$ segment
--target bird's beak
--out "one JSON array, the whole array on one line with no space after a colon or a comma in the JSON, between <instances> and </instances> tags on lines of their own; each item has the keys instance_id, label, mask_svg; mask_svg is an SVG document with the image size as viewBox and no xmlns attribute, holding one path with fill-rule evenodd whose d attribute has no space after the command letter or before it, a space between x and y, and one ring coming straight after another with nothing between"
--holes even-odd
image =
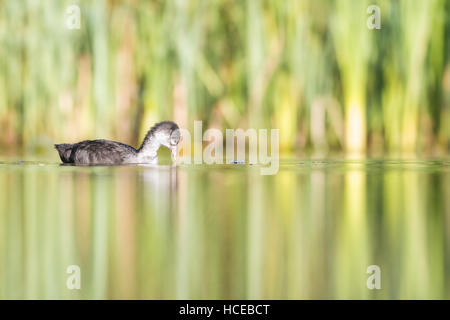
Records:
<instances>
[{"instance_id":1,"label":"bird's beak","mask_svg":"<svg viewBox=\"0 0 450 320\"><path fill-rule=\"evenodd\" d=\"M171 146L170 148L172 161L175 162L176 162L178 153L178 149L176 144L175 146Z\"/></svg>"}]
</instances>

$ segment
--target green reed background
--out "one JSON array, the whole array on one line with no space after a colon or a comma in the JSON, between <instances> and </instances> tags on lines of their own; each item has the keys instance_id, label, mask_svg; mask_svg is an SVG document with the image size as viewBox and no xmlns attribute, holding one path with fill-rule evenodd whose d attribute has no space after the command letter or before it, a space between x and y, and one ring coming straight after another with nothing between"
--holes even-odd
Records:
<instances>
[{"instance_id":1,"label":"green reed background","mask_svg":"<svg viewBox=\"0 0 450 320\"><path fill-rule=\"evenodd\" d=\"M192 129L193 120L203 120L207 125L221 128L252 127L280 128L281 150L286 151L303 150L408 153L447 152L450 139L450 0L402 0L392 1L316 0L288 1L268 0L234 1L229 0L193 1L75 1L1 0L0 8L0 145L7 149L19 147L29 151L51 148L52 143L100 136L136 144L155 121L174 118L183 128ZM72 31L66 27L67 7L76 3L81 9L81 29ZM381 9L381 30L368 30L366 7L376 3Z\"/></svg>"}]
</instances>

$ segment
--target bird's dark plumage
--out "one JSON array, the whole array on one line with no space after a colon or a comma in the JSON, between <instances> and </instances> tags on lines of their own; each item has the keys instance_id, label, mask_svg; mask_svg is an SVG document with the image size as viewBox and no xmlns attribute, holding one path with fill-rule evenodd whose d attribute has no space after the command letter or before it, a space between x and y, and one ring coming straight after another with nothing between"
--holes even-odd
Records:
<instances>
[{"instance_id":1,"label":"bird's dark plumage","mask_svg":"<svg viewBox=\"0 0 450 320\"><path fill-rule=\"evenodd\" d=\"M58 144L54 146L58 150L61 160L65 163L88 164L116 164L123 163L131 155L136 155L137 151L131 146L118 142L106 140L87 140L73 144Z\"/></svg>"},{"instance_id":2,"label":"bird's dark plumage","mask_svg":"<svg viewBox=\"0 0 450 320\"><path fill-rule=\"evenodd\" d=\"M70 158L72 150L72 144L55 144L55 147L58 152L62 162L66 163L70 163Z\"/></svg>"}]
</instances>

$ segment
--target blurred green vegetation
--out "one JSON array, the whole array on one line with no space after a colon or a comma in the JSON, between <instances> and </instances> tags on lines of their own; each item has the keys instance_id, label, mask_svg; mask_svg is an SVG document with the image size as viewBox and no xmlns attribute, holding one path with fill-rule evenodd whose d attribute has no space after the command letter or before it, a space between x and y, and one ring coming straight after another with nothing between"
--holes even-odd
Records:
<instances>
[{"instance_id":1,"label":"blurred green vegetation","mask_svg":"<svg viewBox=\"0 0 450 320\"><path fill-rule=\"evenodd\" d=\"M203 120L206 125L220 128L253 127L280 128L281 151L309 150L323 152L337 150L376 153L446 153L450 142L450 0L361 0L307 0L297 1L259 0L243 1L221 0L118 1L2 0L0 5L0 145L5 149L23 149L34 152L40 148L49 149L54 142L73 141L86 138L101 137L137 144L149 127L158 120L173 119L183 127L192 130L193 120ZM66 27L67 7L75 3L81 7L81 29L72 31ZM381 30L369 30L366 26L368 4L377 4L381 9Z\"/></svg>"}]
</instances>

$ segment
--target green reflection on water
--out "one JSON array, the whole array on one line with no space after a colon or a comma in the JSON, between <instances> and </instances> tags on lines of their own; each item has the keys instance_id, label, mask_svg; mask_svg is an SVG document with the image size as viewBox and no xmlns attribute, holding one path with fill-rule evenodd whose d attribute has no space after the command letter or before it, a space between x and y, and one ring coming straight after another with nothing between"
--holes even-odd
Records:
<instances>
[{"instance_id":1,"label":"green reflection on water","mask_svg":"<svg viewBox=\"0 0 450 320\"><path fill-rule=\"evenodd\" d=\"M25 162L5 162L0 165L0 298L76 299L85 298L214 299L218 298L251 299L354 298L362 299L397 298L450 298L450 282L447 273L450 262L450 162L442 160L372 160L356 161L332 160L310 161L282 161L279 173L273 176L260 176L258 167L238 166L122 167L77 167ZM381 267L381 290L368 290L366 268L375 264ZM81 290L68 290L66 267L77 264L81 269Z\"/></svg>"}]
</instances>

